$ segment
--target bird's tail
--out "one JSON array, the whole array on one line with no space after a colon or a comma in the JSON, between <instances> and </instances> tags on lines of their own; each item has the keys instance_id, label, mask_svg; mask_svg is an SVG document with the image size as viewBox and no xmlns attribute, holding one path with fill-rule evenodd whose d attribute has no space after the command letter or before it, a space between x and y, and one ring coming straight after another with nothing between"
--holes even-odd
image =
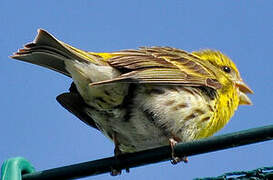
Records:
<instances>
[{"instance_id":1,"label":"bird's tail","mask_svg":"<svg viewBox=\"0 0 273 180\"><path fill-rule=\"evenodd\" d=\"M19 51L13 54L11 58L27 62L45 67L61 73L71 77L70 73L66 70L64 62L66 60L77 60L77 61L102 65L103 61L101 61L93 55L85 51L80 50L69 45L57 39L53 36L44 30L38 28L38 34L33 42L25 45L23 49L19 49Z\"/></svg>"}]
</instances>

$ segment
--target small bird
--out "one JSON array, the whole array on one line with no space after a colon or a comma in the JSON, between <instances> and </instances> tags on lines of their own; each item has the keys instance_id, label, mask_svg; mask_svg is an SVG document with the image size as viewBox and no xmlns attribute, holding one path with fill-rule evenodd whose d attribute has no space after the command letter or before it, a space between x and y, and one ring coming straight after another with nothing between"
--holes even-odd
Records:
<instances>
[{"instance_id":1,"label":"small bird","mask_svg":"<svg viewBox=\"0 0 273 180\"><path fill-rule=\"evenodd\" d=\"M212 50L203 50L190 53L180 49L168 47L142 47L136 50L132 49L108 53L99 53L80 50L60 41L44 30L39 29L38 34L34 41L18 51L11 57L20 60L45 67L61 73L74 79L69 92L60 95L56 98L60 104L84 122L100 131L115 143L115 156L121 153L134 152L170 144L172 149L177 142L186 142L210 136L225 126L232 116L239 105L252 105L251 101L246 93L254 93L243 81L235 64L225 55L218 51ZM180 159L173 154L173 163L177 163Z\"/></svg>"}]
</instances>

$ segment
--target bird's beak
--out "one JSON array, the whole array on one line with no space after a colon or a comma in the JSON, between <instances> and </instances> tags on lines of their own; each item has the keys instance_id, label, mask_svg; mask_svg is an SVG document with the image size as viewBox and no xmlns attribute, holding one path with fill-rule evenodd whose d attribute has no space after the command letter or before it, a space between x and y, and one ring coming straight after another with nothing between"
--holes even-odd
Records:
<instances>
[{"instance_id":1,"label":"bird's beak","mask_svg":"<svg viewBox=\"0 0 273 180\"><path fill-rule=\"evenodd\" d=\"M246 94L251 94L255 93L242 81L244 80L239 80L241 81L237 81L235 84L237 88L238 86L239 92L239 104L242 105L252 105L252 103L250 99Z\"/></svg>"}]
</instances>

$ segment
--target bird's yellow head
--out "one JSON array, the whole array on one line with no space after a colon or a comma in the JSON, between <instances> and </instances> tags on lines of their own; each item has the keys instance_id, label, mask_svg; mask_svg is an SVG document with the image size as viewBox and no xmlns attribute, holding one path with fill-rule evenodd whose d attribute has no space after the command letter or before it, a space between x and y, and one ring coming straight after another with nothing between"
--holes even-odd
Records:
<instances>
[{"instance_id":1,"label":"bird's yellow head","mask_svg":"<svg viewBox=\"0 0 273 180\"><path fill-rule=\"evenodd\" d=\"M246 84L242 79L238 70L236 66L232 61L230 58L218 51L208 50L204 50L200 51L196 51L191 53L197 56L201 59L207 62L209 62L210 65L209 69L211 69L215 74L218 79L217 79L223 86L223 90L224 90L233 86L237 89L239 100L239 104L242 105L251 105L252 103L248 96L245 94L249 93L253 93L253 92Z\"/></svg>"}]
</instances>

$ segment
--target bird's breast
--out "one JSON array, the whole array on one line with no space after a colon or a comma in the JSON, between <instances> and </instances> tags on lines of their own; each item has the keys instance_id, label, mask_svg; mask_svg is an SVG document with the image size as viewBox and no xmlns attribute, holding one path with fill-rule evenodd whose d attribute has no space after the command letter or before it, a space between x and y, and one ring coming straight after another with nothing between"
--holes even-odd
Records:
<instances>
[{"instance_id":1,"label":"bird's breast","mask_svg":"<svg viewBox=\"0 0 273 180\"><path fill-rule=\"evenodd\" d=\"M208 93L201 88L192 87L174 86L154 86L148 90L143 90L148 93L138 93L135 101L138 106L137 110L145 112L147 117L150 117L150 121L159 129L165 132L169 137L174 136L178 138L182 141L188 141L198 138L199 133L202 129L206 128L214 113L215 109L215 105L216 99L208 94Z\"/></svg>"}]
</instances>

